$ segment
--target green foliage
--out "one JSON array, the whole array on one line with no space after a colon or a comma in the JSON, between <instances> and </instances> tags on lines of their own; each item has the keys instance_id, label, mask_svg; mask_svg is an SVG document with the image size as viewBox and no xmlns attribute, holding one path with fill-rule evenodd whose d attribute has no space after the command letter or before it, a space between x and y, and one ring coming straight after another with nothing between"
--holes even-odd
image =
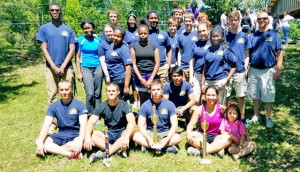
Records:
<instances>
[{"instance_id":1,"label":"green foliage","mask_svg":"<svg viewBox=\"0 0 300 172\"><path fill-rule=\"evenodd\" d=\"M294 20L293 22L292 20L290 27L291 25L290 30L289 37L294 40L296 39L300 39L300 20Z\"/></svg>"}]
</instances>

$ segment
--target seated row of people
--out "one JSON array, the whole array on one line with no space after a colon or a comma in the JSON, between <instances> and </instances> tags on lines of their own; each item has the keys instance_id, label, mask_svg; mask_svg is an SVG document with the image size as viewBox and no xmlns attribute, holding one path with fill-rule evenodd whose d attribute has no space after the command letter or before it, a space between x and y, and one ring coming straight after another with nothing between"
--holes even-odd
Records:
<instances>
[{"instance_id":1,"label":"seated row of people","mask_svg":"<svg viewBox=\"0 0 300 172\"><path fill-rule=\"evenodd\" d=\"M94 147L105 149L109 148L108 151L101 151L91 154L90 158L90 162L94 162L116 153L126 158L130 140L141 146L143 151L155 149L156 151L178 153L178 145L181 141L181 136L176 132L178 128L178 120L175 105L169 100L163 98L163 85L159 80L155 80L150 83L151 98L146 101L141 107L138 117L137 126L137 131L135 131L136 125L135 117L129 105L124 101L119 99L120 90L117 84L109 83L106 88L107 100L97 106L93 113L87 121L87 110L85 105L78 100L73 98L71 83L67 81L61 81L59 84L59 89L62 99L50 105L47 111L44 123L39 136L36 142L37 147L36 151L36 155L45 157L45 153L50 153L64 155L71 159L82 159L82 149L89 151ZM256 148L254 143L246 139L246 134L243 123L239 121L241 115L237 106L232 104L227 110L223 116L224 107L218 103L218 90L213 87L208 87L205 92L206 103L196 108L187 127L187 141L191 146L187 151L188 154L199 155L203 144L202 139L203 137L201 127L193 131L198 121L203 122L203 113L208 114L206 120L209 122L207 142L208 140L207 153L209 154L219 152L221 155L225 148L229 148L229 153L233 154L234 160L242 156L251 152ZM106 143L105 134L92 128L99 118L103 118L104 122L108 129L108 143ZM154 110L158 116L157 127L158 144L154 143L154 136L153 123L151 120ZM58 133L48 135L48 130L54 117L57 118L57 124L59 129Z\"/></svg>"}]
</instances>

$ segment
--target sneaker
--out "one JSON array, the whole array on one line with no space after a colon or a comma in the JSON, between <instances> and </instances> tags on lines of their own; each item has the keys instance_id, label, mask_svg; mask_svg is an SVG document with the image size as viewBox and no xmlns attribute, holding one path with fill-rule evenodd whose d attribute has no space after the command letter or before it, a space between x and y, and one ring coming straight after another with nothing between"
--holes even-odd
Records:
<instances>
[{"instance_id":1,"label":"sneaker","mask_svg":"<svg viewBox=\"0 0 300 172\"><path fill-rule=\"evenodd\" d=\"M221 158L223 158L225 155L225 150L224 149L220 150L218 153L217 151L217 155Z\"/></svg>"},{"instance_id":2,"label":"sneaker","mask_svg":"<svg viewBox=\"0 0 300 172\"><path fill-rule=\"evenodd\" d=\"M81 152L77 154L75 152L71 152L71 155L68 156L69 159L82 159L83 158L83 154Z\"/></svg>"},{"instance_id":3,"label":"sneaker","mask_svg":"<svg viewBox=\"0 0 300 172\"><path fill-rule=\"evenodd\" d=\"M127 152L120 149L117 153L120 157L125 158L127 158L128 157Z\"/></svg>"},{"instance_id":4,"label":"sneaker","mask_svg":"<svg viewBox=\"0 0 300 172\"><path fill-rule=\"evenodd\" d=\"M247 124L245 125L247 129L251 124L255 123L260 120L260 116L258 115L253 115L251 119L252 120L247 121Z\"/></svg>"},{"instance_id":5,"label":"sneaker","mask_svg":"<svg viewBox=\"0 0 300 172\"><path fill-rule=\"evenodd\" d=\"M266 127L271 128L275 125L274 124L271 118L267 118L266 121Z\"/></svg>"},{"instance_id":6,"label":"sneaker","mask_svg":"<svg viewBox=\"0 0 300 172\"><path fill-rule=\"evenodd\" d=\"M176 153L174 154L178 153L178 149L174 144L173 146L167 147L165 151L165 152L172 153Z\"/></svg>"},{"instance_id":7,"label":"sneaker","mask_svg":"<svg viewBox=\"0 0 300 172\"><path fill-rule=\"evenodd\" d=\"M189 147L187 150L187 154L189 155L200 156L201 152L201 149L192 147Z\"/></svg>"},{"instance_id":8,"label":"sneaker","mask_svg":"<svg viewBox=\"0 0 300 172\"><path fill-rule=\"evenodd\" d=\"M106 152L99 151L96 153L91 154L91 156L89 158L90 163L96 162L97 160L104 159L106 156Z\"/></svg>"},{"instance_id":9,"label":"sneaker","mask_svg":"<svg viewBox=\"0 0 300 172\"><path fill-rule=\"evenodd\" d=\"M146 147L142 146L141 145L141 150L142 152L146 152L148 149Z\"/></svg>"}]
</instances>

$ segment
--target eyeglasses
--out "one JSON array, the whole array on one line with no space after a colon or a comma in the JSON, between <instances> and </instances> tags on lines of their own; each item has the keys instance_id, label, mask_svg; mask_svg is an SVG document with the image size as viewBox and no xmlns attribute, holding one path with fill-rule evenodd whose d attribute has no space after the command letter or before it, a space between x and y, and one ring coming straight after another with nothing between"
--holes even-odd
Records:
<instances>
[{"instance_id":1,"label":"eyeglasses","mask_svg":"<svg viewBox=\"0 0 300 172\"><path fill-rule=\"evenodd\" d=\"M264 17L260 18L257 18L258 21L264 20L268 20L268 17Z\"/></svg>"},{"instance_id":2,"label":"eyeglasses","mask_svg":"<svg viewBox=\"0 0 300 172\"><path fill-rule=\"evenodd\" d=\"M60 12L60 9L50 9L51 12L57 11L55 12Z\"/></svg>"}]
</instances>

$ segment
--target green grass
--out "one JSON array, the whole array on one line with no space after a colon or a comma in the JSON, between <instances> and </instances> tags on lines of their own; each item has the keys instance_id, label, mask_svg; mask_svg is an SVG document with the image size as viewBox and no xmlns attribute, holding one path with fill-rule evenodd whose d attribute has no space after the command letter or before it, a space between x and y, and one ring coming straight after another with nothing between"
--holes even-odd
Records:
<instances>
[{"instance_id":1,"label":"green grass","mask_svg":"<svg viewBox=\"0 0 300 172\"><path fill-rule=\"evenodd\" d=\"M0 171L111 171L299 171L300 163L299 119L300 99L299 95L300 91L300 68L299 66L300 48L295 46L286 47L285 54L284 68L282 78L276 82L277 93L276 102L274 105L274 118L275 126L271 129L266 129L264 121L251 127L249 130L251 136L258 146L258 151L256 155L252 155L245 157L238 161L234 161L227 155L223 160L217 157L211 156L212 164L208 166L199 165L199 157L186 156L186 144L185 133L182 128L177 129L181 132L182 140L180 144L180 150L177 155L171 154L163 154L159 156L154 156L150 153L141 153L138 147L131 150L129 158L125 159L114 156L111 164L111 168L107 170L100 162L90 165L86 154L84 159L80 161L76 160L68 160L66 157L50 155L45 159L40 159L35 156L35 142L41 127L47 107L47 99L45 87L45 66L41 56L39 55L40 50L34 48L30 51L18 50L4 50L0 52L0 151ZM82 83L77 83L78 91L76 98L84 101L84 93ZM251 102L247 101L247 113L249 118L253 111Z\"/></svg>"}]
</instances>

